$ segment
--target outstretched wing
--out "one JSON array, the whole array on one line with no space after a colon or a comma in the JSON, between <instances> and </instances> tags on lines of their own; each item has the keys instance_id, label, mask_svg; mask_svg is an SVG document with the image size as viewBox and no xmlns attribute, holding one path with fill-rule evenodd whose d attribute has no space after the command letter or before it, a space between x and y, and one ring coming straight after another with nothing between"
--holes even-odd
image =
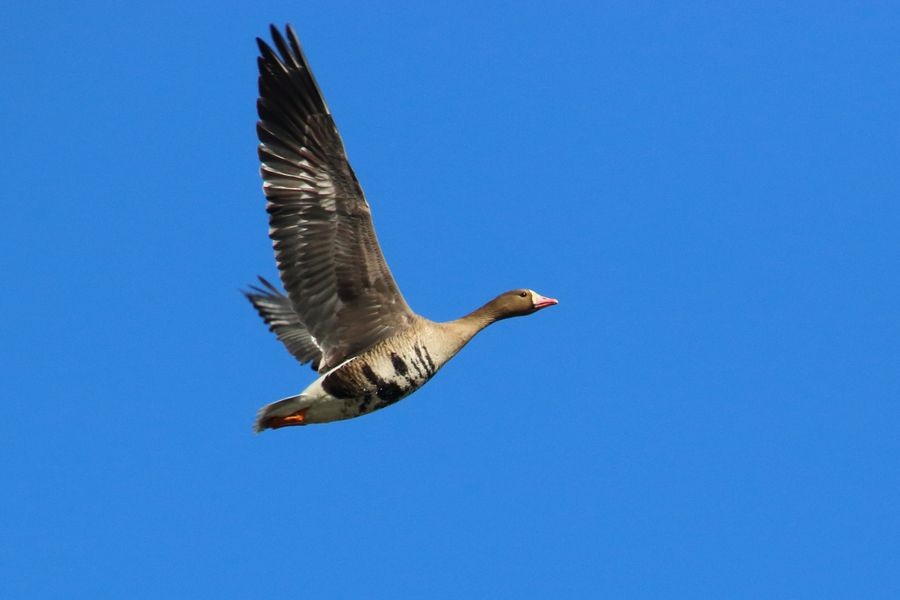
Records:
<instances>
[{"instance_id":1,"label":"outstretched wing","mask_svg":"<svg viewBox=\"0 0 900 600\"><path fill-rule=\"evenodd\" d=\"M302 364L310 362L313 369L317 369L322 357L321 351L315 340L303 325L296 314L289 298L283 294L264 278L258 277L263 287L251 286L244 294L258 312L270 329L285 346L290 353Z\"/></svg>"},{"instance_id":2,"label":"outstretched wing","mask_svg":"<svg viewBox=\"0 0 900 600\"><path fill-rule=\"evenodd\" d=\"M375 234L369 206L345 153L341 139L292 28L287 26L287 42L273 25L270 30L278 54L260 39L258 121L259 153L270 222L270 232L282 281L298 318L317 342L324 356L318 370L325 370L410 325L415 317L401 294L384 259Z\"/></svg>"}]
</instances>

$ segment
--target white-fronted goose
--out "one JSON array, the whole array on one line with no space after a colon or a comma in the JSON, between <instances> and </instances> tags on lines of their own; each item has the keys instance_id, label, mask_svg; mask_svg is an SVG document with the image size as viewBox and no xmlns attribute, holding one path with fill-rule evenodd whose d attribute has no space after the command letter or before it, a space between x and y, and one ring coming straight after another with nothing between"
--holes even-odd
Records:
<instances>
[{"instance_id":1,"label":"white-fronted goose","mask_svg":"<svg viewBox=\"0 0 900 600\"><path fill-rule=\"evenodd\" d=\"M480 330L499 319L530 314L558 302L527 289L508 291L463 318L438 324L413 313L398 289L377 242L368 203L345 154L341 138L292 28L286 27L287 41L273 25L270 29L277 53L259 38L259 153L275 256L286 296L260 277L263 287L252 287L245 295L292 355L302 363L310 362L320 376L301 393L267 405L259 411L254 430L327 422L360 416L392 404L421 387Z\"/></svg>"}]
</instances>

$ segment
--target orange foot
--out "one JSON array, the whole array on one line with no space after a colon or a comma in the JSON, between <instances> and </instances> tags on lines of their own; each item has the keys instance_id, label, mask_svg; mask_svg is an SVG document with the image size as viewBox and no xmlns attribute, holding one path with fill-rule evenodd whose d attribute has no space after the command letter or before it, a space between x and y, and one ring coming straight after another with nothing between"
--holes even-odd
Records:
<instances>
[{"instance_id":1,"label":"orange foot","mask_svg":"<svg viewBox=\"0 0 900 600\"><path fill-rule=\"evenodd\" d=\"M304 425L306 418L305 414L308 409L303 409L295 413L285 416L274 416L266 419L263 424L265 429L266 428L276 429L288 426Z\"/></svg>"}]
</instances>

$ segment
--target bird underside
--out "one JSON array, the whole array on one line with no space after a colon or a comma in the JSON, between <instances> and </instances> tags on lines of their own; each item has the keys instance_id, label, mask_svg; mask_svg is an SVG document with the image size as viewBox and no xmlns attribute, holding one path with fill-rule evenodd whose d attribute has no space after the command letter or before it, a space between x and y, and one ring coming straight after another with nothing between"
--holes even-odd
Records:
<instances>
[{"instance_id":1,"label":"bird underside","mask_svg":"<svg viewBox=\"0 0 900 600\"><path fill-rule=\"evenodd\" d=\"M378 345L358 356L346 361L319 377L301 393L268 405L259 412L254 428L258 432L263 430L335 421L358 417L392 405L417 390L430 380L444 362L443 357L435 357L421 339L413 336L403 336Z\"/></svg>"}]
</instances>

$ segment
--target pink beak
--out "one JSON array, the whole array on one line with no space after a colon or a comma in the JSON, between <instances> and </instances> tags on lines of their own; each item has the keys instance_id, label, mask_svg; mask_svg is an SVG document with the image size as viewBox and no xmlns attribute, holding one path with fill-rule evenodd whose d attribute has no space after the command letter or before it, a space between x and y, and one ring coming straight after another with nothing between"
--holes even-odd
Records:
<instances>
[{"instance_id":1,"label":"pink beak","mask_svg":"<svg viewBox=\"0 0 900 600\"><path fill-rule=\"evenodd\" d=\"M535 309L539 309L558 304L558 300L551 298L542 296L534 292L533 304Z\"/></svg>"}]
</instances>

